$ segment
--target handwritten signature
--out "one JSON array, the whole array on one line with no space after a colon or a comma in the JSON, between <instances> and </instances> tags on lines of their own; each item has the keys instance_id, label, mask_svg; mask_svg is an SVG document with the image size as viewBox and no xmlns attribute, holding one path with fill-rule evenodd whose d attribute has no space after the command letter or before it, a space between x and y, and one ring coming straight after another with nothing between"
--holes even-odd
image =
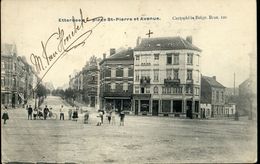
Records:
<instances>
[{"instance_id":1,"label":"handwritten signature","mask_svg":"<svg viewBox=\"0 0 260 164\"><path fill-rule=\"evenodd\" d=\"M41 41L42 51L42 56L35 55L33 52L30 57L31 62L34 66L35 67L37 72L46 71L43 75L40 80L36 86L37 87L38 85L46 75L52 67L61 57L66 55L67 53L73 49L75 49L81 45L84 46L86 41L92 34L94 29L102 22L103 18L102 16L99 16L91 19L87 17L85 18L84 19L82 11L80 8L80 19L81 17L80 25L76 25L76 21L73 21L73 29L66 37L63 29L58 27L57 31L50 35L46 42ZM92 27L85 31L85 25L89 22L95 23ZM54 42L56 46L55 50L54 51L51 47L53 42ZM72 20L75 20L74 16L72 16Z\"/></svg>"}]
</instances>

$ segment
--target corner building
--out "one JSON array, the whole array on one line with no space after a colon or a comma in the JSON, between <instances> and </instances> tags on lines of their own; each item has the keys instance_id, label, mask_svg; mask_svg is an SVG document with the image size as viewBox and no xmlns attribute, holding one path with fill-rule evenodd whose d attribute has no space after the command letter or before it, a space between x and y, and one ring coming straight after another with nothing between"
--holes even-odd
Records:
<instances>
[{"instance_id":1,"label":"corner building","mask_svg":"<svg viewBox=\"0 0 260 164\"><path fill-rule=\"evenodd\" d=\"M185 39L178 37L171 37L149 38L137 40L137 45L134 51L134 71L133 106L135 115L151 115L185 117L193 118L198 116L200 103L200 61L199 63L201 50L192 44L192 37L190 35Z\"/></svg>"}]
</instances>

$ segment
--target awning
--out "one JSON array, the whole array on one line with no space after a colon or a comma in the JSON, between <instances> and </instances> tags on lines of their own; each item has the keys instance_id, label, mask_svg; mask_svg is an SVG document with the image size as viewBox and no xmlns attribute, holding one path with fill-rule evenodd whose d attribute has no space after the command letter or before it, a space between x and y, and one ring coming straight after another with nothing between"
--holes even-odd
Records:
<instances>
[{"instance_id":1,"label":"awning","mask_svg":"<svg viewBox=\"0 0 260 164\"><path fill-rule=\"evenodd\" d=\"M103 97L106 99L131 99L131 97Z\"/></svg>"}]
</instances>

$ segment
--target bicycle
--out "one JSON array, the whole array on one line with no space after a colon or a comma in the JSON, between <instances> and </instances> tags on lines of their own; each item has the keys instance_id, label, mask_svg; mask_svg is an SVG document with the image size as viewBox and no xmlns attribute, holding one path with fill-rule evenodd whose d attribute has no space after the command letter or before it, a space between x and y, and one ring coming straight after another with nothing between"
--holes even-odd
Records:
<instances>
[{"instance_id":1,"label":"bicycle","mask_svg":"<svg viewBox=\"0 0 260 164\"><path fill-rule=\"evenodd\" d=\"M53 111L49 111L48 116L50 119L55 119L56 120L58 116L56 115L58 114L51 112Z\"/></svg>"}]
</instances>

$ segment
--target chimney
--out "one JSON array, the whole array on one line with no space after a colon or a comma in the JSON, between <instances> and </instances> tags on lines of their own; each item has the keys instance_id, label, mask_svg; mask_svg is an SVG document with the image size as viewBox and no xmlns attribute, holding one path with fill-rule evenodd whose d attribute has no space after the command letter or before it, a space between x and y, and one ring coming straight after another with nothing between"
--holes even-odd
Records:
<instances>
[{"instance_id":1,"label":"chimney","mask_svg":"<svg viewBox=\"0 0 260 164\"><path fill-rule=\"evenodd\" d=\"M192 43L192 36L188 36L186 37L186 41L188 41L191 45Z\"/></svg>"},{"instance_id":2,"label":"chimney","mask_svg":"<svg viewBox=\"0 0 260 164\"><path fill-rule=\"evenodd\" d=\"M137 39L136 46L138 46L139 45L141 41L141 37L139 35Z\"/></svg>"},{"instance_id":3,"label":"chimney","mask_svg":"<svg viewBox=\"0 0 260 164\"><path fill-rule=\"evenodd\" d=\"M215 80L216 80L216 76L211 77Z\"/></svg>"},{"instance_id":4,"label":"chimney","mask_svg":"<svg viewBox=\"0 0 260 164\"><path fill-rule=\"evenodd\" d=\"M115 48L111 48L110 51L110 56L111 56L116 53L116 52Z\"/></svg>"},{"instance_id":5,"label":"chimney","mask_svg":"<svg viewBox=\"0 0 260 164\"><path fill-rule=\"evenodd\" d=\"M103 59L106 59L106 53L103 53Z\"/></svg>"}]
</instances>

